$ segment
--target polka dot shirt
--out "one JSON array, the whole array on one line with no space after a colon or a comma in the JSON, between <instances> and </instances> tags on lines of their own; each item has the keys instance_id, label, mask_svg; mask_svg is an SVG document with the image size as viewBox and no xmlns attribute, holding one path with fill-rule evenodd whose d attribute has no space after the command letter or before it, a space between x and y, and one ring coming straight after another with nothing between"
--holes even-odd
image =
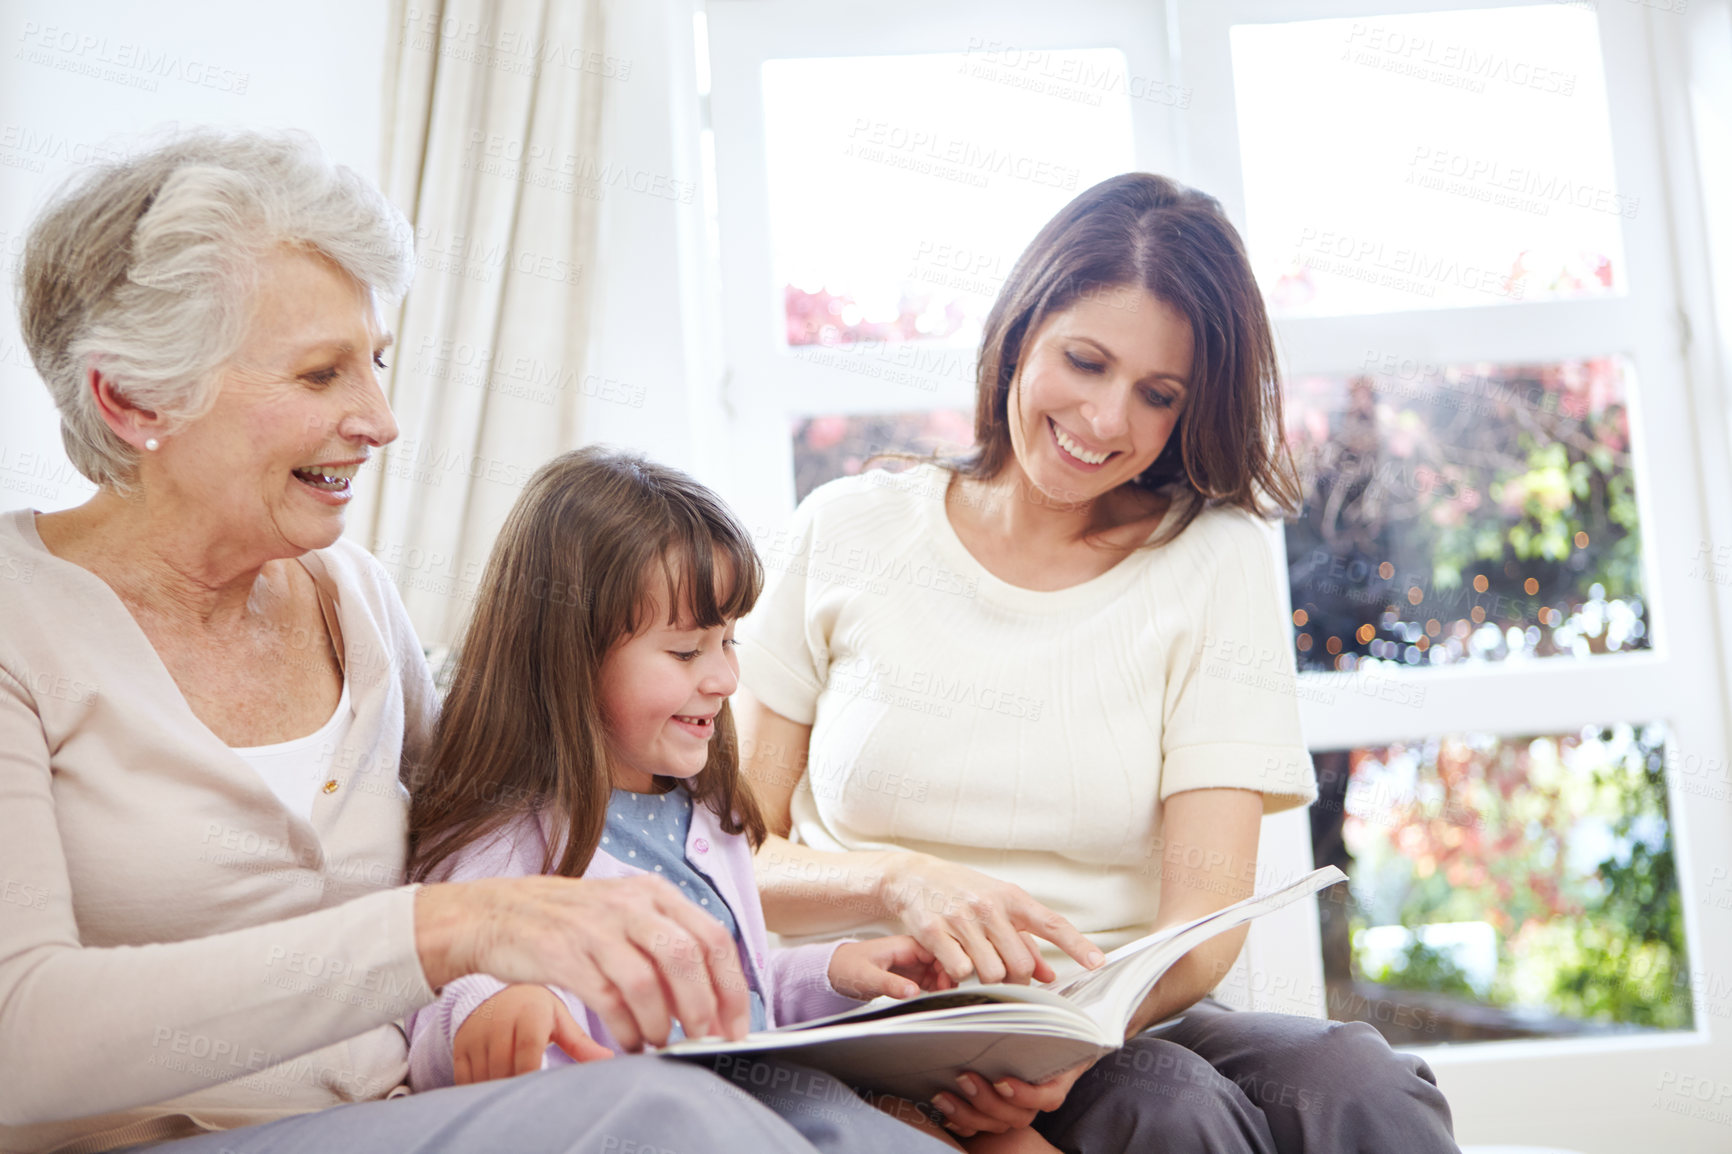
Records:
<instances>
[{"instance_id":1,"label":"polka dot shirt","mask_svg":"<svg viewBox=\"0 0 1732 1154\"><path fill-rule=\"evenodd\" d=\"M685 848L691 822L693 801L688 791L681 786L665 794L640 794L615 788L611 795L600 849L619 861L665 878L693 903L722 922L737 943L741 940L733 912L705 876L686 859ZM751 993L751 1029L764 1030L767 1021L761 995L755 988ZM674 1035L682 1036L676 1022Z\"/></svg>"}]
</instances>

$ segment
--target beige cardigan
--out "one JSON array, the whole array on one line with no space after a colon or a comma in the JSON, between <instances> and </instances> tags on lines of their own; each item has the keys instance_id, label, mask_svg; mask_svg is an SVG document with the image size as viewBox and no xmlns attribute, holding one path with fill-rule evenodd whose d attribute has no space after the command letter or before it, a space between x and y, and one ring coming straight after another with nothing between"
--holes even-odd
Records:
<instances>
[{"instance_id":1,"label":"beige cardigan","mask_svg":"<svg viewBox=\"0 0 1732 1154\"><path fill-rule=\"evenodd\" d=\"M286 810L260 776L197 719L135 620L103 580L45 550L30 510L0 514L0 1151L87 1151L246 1125L386 1094L404 1079L407 1049L396 1020L433 999L414 949L413 887L403 887L407 794L399 783L399 764L419 754L431 731L437 703L427 667L396 590L376 560L347 540L303 558L336 612L355 721L309 822Z\"/></svg>"}]
</instances>

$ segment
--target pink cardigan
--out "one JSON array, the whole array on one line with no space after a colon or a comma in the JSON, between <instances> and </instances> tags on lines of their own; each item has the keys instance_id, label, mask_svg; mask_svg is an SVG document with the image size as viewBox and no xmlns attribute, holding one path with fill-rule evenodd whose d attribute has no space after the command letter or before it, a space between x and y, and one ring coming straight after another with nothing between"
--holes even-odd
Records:
<instances>
[{"instance_id":1,"label":"pink cardigan","mask_svg":"<svg viewBox=\"0 0 1732 1154\"><path fill-rule=\"evenodd\" d=\"M785 949L770 948L753 872L751 848L745 836L725 833L715 813L704 803L694 803L685 849L686 860L708 877L734 914L742 946L740 962L764 1000L768 1026L806 1020L858 1007L860 1002L835 992L827 979L831 956L841 942L827 942ZM505 983L479 973L447 983L436 1002L417 1011L409 1021L411 1086L418 1091L453 1084L452 1044L457 1030L480 1004L506 987ZM547 838L543 822L526 816L504 828L493 840L460 853L450 870L434 881L457 881L540 874ZM620 1046L597 1015L566 990L552 987L593 1039L618 1053ZM583 876L590 879L624 878L646 872L598 849ZM548 1048L543 1068L572 1062L556 1045Z\"/></svg>"}]
</instances>

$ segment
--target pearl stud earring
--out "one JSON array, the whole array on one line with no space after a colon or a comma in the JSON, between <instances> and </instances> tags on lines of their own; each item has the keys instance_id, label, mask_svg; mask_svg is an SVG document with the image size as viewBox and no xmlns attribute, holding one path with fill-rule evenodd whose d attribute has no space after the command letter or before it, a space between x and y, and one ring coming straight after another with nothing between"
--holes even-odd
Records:
<instances>
[{"instance_id":1,"label":"pearl stud earring","mask_svg":"<svg viewBox=\"0 0 1732 1154\"><path fill-rule=\"evenodd\" d=\"M147 451L156 451L160 446L159 442L155 437L146 439L144 446Z\"/></svg>"}]
</instances>

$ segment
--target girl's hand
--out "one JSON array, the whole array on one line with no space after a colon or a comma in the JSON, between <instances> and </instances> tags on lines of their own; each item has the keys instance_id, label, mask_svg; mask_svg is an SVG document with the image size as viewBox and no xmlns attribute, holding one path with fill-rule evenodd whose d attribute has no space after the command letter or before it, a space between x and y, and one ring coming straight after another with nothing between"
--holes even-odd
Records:
<instances>
[{"instance_id":1,"label":"girl's hand","mask_svg":"<svg viewBox=\"0 0 1732 1154\"><path fill-rule=\"evenodd\" d=\"M995 1084L971 1071L958 1076L958 1092L939 1094L932 1103L946 1116L945 1126L965 1138L980 1134L996 1134L1030 1126L1038 1114L1056 1109L1062 1104L1077 1079L1095 1064L1090 1060L1061 1073L1042 1083L1032 1084L1006 1077Z\"/></svg>"},{"instance_id":2,"label":"girl's hand","mask_svg":"<svg viewBox=\"0 0 1732 1154\"><path fill-rule=\"evenodd\" d=\"M646 1042L666 1043L674 1015L692 1038L715 1034L737 1041L749 1030L749 992L732 938L721 923L686 899L666 879L644 875L632 878L597 880L541 876L426 885L416 891L415 920L416 943L426 979L434 989L463 974L486 973L506 982L557 985L572 992L599 1015L623 1050L637 1053Z\"/></svg>"},{"instance_id":3,"label":"girl's hand","mask_svg":"<svg viewBox=\"0 0 1732 1154\"><path fill-rule=\"evenodd\" d=\"M557 1044L578 1063L612 1057L612 1052L591 1039L577 1023L561 999L544 985L512 985L479 1005L459 1028L453 1042L454 1081L458 1085L509 1077L541 1069L548 1045Z\"/></svg>"},{"instance_id":4,"label":"girl's hand","mask_svg":"<svg viewBox=\"0 0 1732 1154\"><path fill-rule=\"evenodd\" d=\"M965 867L926 854L896 854L881 883L882 901L888 913L933 954L952 979L959 981L974 973L982 983L1048 981L1056 976L1030 936L1043 938L1055 944L1088 969L1100 965L1105 956L1067 920L1035 900L1018 886L997 880Z\"/></svg>"},{"instance_id":5,"label":"girl's hand","mask_svg":"<svg viewBox=\"0 0 1732 1154\"><path fill-rule=\"evenodd\" d=\"M900 998L910 997L924 990L945 990L954 985L931 952L909 935L897 935L869 940L844 943L833 952L828 972L831 987L839 993L863 1001L882 995Z\"/></svg>"}]
</instances>

